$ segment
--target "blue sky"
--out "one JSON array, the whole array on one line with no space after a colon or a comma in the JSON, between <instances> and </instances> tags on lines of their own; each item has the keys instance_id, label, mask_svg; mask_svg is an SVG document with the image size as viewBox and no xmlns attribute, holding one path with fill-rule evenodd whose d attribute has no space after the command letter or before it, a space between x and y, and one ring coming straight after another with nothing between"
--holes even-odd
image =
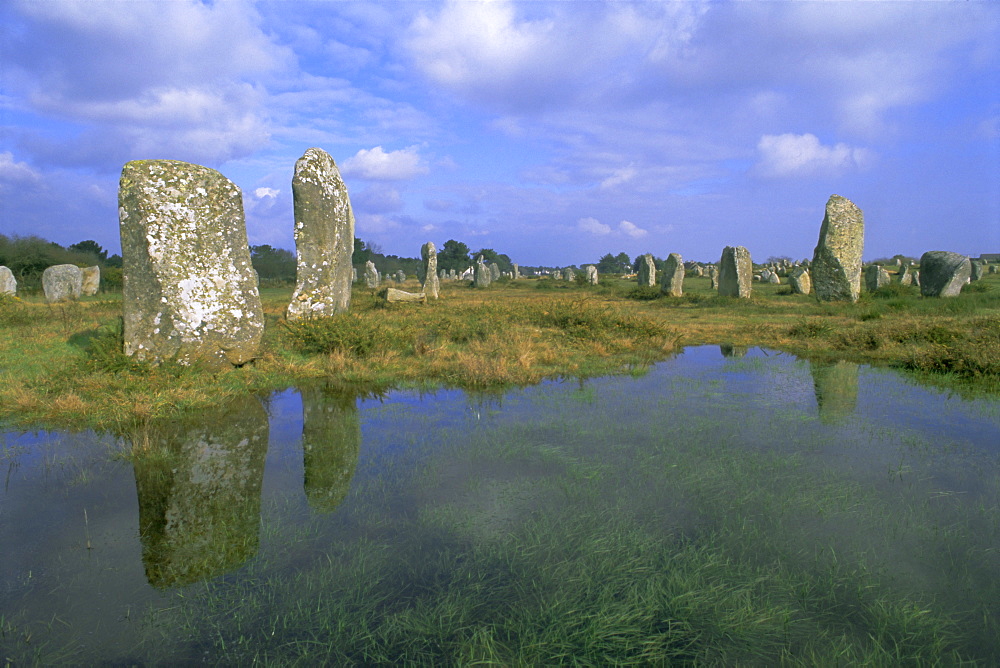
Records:
<instances>
[{"instance_id":1,"label":"blue sky","mask_svg":"<svg viewBox=\"0 0 1000 668\"><path fill-rule=\"evenodd\" d=\"M944 249L972 255L1000 251L1000 3L992 2L315 2L138 2L5 0L0 9L0 233L38 235L67 245L87 238L118 251L117 186L122 164L132 159L173 158L214 167L242 187L250 242L294 249L290 182L295 160L313 145L333 155L350 190L359 236L393 254L417 257L421 243L459 239L474 249L490 247L527 266L593 263L607 252L717 260L724 245L745 245L757 261L771 256L812 257L827 197L835 193L852 199L866 213L866 259Z\"/></svg>"}]
</instances>

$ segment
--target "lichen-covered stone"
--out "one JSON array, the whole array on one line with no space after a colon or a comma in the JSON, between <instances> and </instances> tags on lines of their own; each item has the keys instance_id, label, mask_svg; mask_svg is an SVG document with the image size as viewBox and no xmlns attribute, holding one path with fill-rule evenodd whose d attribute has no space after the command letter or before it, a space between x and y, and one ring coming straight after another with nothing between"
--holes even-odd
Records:
<instances>
[{"instance_id":1,"label":"lichen-covered stone","mask_svg":"<svg viewBox=\"0 0 1000 668\"><path fill-rule=\"evenodd\" d=\"M708 274L710 279L710 289L718 291L719 285L719 271L718 266L713 264L709 266Z\"/></svg>"},{"instance_id":2,"label":"lichen-covered stone","mask_svg":"<svg viewBox=\"0 0 1000 668\"><path fill-rule=\"evenodd\" d=\"M923 254L920 260L920 281L921 295L929 297L953 297L959 295L964 285L970 282L971 272L971 263L968 257L957 253L942 251L931 251Z\"/></svg>"},{"instance_id":3,"label":"lichen-covered stone","mask_svg":"<svg viewBox=\"0 0 1000 668\"><path fill-rule=\"evenodd\" d=\"M789 282L792 288L794 294L810 294L812 287L811 277L808 270L801 266L794 269L789 275Z\"/></svg>"},{"instance_id":4,"label":"lichen-covered stone","mask_svg":"<svg viewBox=\"0 0 1000 668\"><path fill-rule=\"evenodd\" d=\"M592 285L598 285L599 281L599 276L598 271L595 265L587 265L585 268L587 280L588 283Z\"/></svg>"},{"instance_id":5,"label":"lichen-covered stone","mask_svg":"<svg viewBox=\"0 0 1000 668\"><path fill-rule=\"evenodd\" d=\"M394 288L389 287L381 291L380 295L386 303L426 303L427 297L425 293L412 293Z\"/></svg>"},{"instance_id":6,"label":"lichen-covered stone","mask_svg":"<svg viewBox=\"0 0 1000 668\"><path fill-rule=\"evenodd\" d=\"M423 263L424 278L422 287L423 291L429 298L438 299L439 295L440 280L437 268L437 254L435 245L431 242L427 242L421 248L421 256Z\"/></svg>"},{"instance_id":7,"label":"lichen-covered stone","mask_svg":"<svg viewBox=\"0 0 1000 668\"><path fill-rule=\"evenodd\" d=\"M728 246L723 249L719 265L719 275L718 292L720 296L732 296L740 298L750 298L752 290L753 272L750 252L743 246L732 247Z\"/></svg>"},{"instance_id":8,"label":"lichen-covered stone","mask_svg":"<svg viewBox=\"0 0 1000 668\"><path fill-rule=\"evenodd\" d=\"M890 276L886 270L880 265L872 264L865 268L864 274L866 289L869 292L874 292L890 283Z\"/></svg>"},{"instance_id":9,"label":"lichen-covered stone","mask_svg":"<svg viewBox=\"0 0 1000 668\"><path fill-rule=\"evenodd\" d=\"M17 282L11 270L5 266L0 266L0 294L5 294L16 295Z\"/></svg>"},{"instance_id":10,"label":"lichen-covered stone","mask_svg":"<svg viewBox=\"0 0 1000 668\"><path fill-rule=\"evenodd\" d=\"M497 281L501 276L499 265L495 263L489 265L489 268L491 277L491 281Z\"/></svg>"},{"instance_id":11,"label":"lichen-covered stone","mask_svg":"<svg viewBox=\"0 0 1000 668\"><path fill-rule=\"evenodd\" d=\"M314 511L328 513L336 509L348 494L360 454L361 436L360 419L354 398L332 394L321 389L305 389L301 391L303 411L303 427L302 438L304 465L304 492L309 505Z\"/></svg>"},{"instance_id":12,"label":"lichen-covered stone","mask_svg":"<svg viewBox=\"0 0 1000 668\"><path fill-rule=\"evenodd\" d=\"M45 297L48 302L58 302L78 299L82 292L82 272L80 268L71 264L62 264L48 267L44 271L42 277L42 284Z\"/></svg>"},{"instance_id":13,"label":"lichen-covered stone","mask_svg":"<svg viewBox=\"0 0 1000 668\"><path fill-rule=\"evenodd\" d=\"M914 284L914 276L909 266L903 265L899 273L899 282L901 285L908 286Z\"/></svg>"},{"instance_id":14,"label":"lichen-covered stone","mask_svg":"<svg viewBox=\"0 0 1000 668\"><path fill-rule=\"evenodd\" d=\"M682 258L678 253L670 253L666 259L663 266L663 272L661 284L661 292L672 297L679 297L683 295L683 283L685 275L685 270Z\"/></svg>"},{"instance_id":15,"label":"lichen-covered stone","mask_svg":"<svg viewBox=\"0 0 1000 668\"><path fill-rule=\"evenodd\" d=\"M286 312L286 319L293 320L315 316L328 316L347 311L350 305L353 270L351 263L354 247L355 220L346 186L332 157L320 148L309 148L296 163L292 184L294 216L294 233L297 253L296 286Z\"/></svg>"},{"instance_id":16,"label":"lichen-covered stone","mask_svg":"<svg viewBox=\"0 0 1000 668\"><path fill-rule=\"evenodd\" d=\"M474 284L476 288L484 288L489 287L492 282L492 274L489 268L485 263L482 256L479 256L475 265L474 278Z\"/></svg>"},{"instance_id":17,"label":"lichen-covered stone","mask_svg":"<svg viewBox=\"0 0 1000 668\"><path fill-rule=\"evenodd\" d=\"M373 289L377 288L379 286L380 282L379 272L372 261L368 260L365 265L365 271L364 276L366 287Z\"/></svg>"},{"instance_id":18,"label":"lichen-covered stone","mask_svg":"<svg viewBox=\"0 0 1000 668\"><path fill-rule=\"evenodd\" d=\"M520 278L519 266L516 262L512 266L512 277L515 281L516 280Z\"/></svg>"},{"instance_id":19,"label":"lichen-covered stone","mask_svg":"<svg viewBox=\"0 0 1000 668\"><path fill-rule=\"evenodd\" d=\"M99 290L101 273L100 275L100 266L92 266L81 269L81 275L82 279L81 292L82 296L93 296L97 294Z\"/></svg>"},{"instance_id":20,"label":"lichen-covered stone","mask_svg":"<svg viewBox=\"0 0 1000 668\"><path fill-rule=\"evenodd\" d=\"M838 195L832 195L826 205L826 209L813 259L811 270L814 290L819 301L857 301L860 293L862 261L864 242L864 221L862 211L851 201Z\"/></svg>"},{"instance_id":21,"label":"lichen-covered stone","mask_svg":"<svg viewBox=\"0 0 1000 668\"><path fill-rule=\"evenodd\" d=\"M976 281L981 280L985 272L983 263L974 260L970 260L971 264L971 270L970 281Z\"/></svg>"},{"instance_id":22,"label":"lichen-covered stone","mask_svg":"<svg viewBox=\"0 0 1000 668\"><path fill-rule=\"evenodd\" d=\"M256 357L263 333L264 321L257 284L257 276L251 264L240 188L213 169L172 160L129 161L122 170L119 192L119 213L124 276L123 299L125 354L155 363L172 359L184 365L197 361L219 366L244 364Z\"/></svg>"},{"instance_id":23,"label":"lichen-covered stone","mask_svg":"<svg viewBox=\"0 0 1000 668\"><path fill-rule=\"evenodd\" d=\"M644 254L639 259L637 273L637 281L639 286L644 287L654 287L657 285L656 278L656 272L655 263L651 254Z\"/></svg>"},{"instance_id":24,"label":"lichen-covered stone","mask_svg":"<svg viewBox=\"0 0 1000 668\"><path fill-rule=\"evenodd\" d=\"M564 280L568 282L575 282L575 272L572 267L566 267L563 272Z\"/></svg>"}]
</instances>

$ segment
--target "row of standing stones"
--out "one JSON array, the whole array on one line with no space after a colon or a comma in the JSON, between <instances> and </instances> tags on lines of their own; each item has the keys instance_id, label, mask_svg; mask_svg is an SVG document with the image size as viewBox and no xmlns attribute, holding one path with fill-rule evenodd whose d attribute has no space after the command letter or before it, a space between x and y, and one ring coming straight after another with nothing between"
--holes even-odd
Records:
<instances>
[{"instance_id":1,"label":"row of standing stones","mask_svg":"<svg viewBox=\"0 0 1000 668\"><path fill-rule=\"evenodd\" d=\"M97 294L100 284L100 266L94 266L82 268L72 264L63 264L47 267L42 274L42 286L45 297L48 302L56 302L76 299L82 296L93 296ZM7 266L0 266L0 294L16 295L17 289L17 281L12 271Z\"/></svg>"},{"instance_id":2,"label":"row of standing stones","mask_svg":"<svg viewBox=\"0 0 1000 668\"><path fill-rule=\"evenodd\" d=\"M853 202L839 195L832 195L827 202L818 242L809 268L799 265L791 267L788 276L793 293L814 295L821 301L857 301L861 292L864 227L863 213ZM930 297L952 297L958 295L964 285L981 277L984 266L961 254L943 251L929 251L920 258L920 272L911 272L907 266L900 267L900 282L906 285L919 284L922 295ZM767 269L754 276L750 252L743 246L727 247L723 251L718 265L709 265L708 272L713 287L722 296L750 298L754 279L775 283L781 282L777 272ZM664 262L660 282L660 290L664 295L682 297L685 266L679 253L670 253ZM650 253L640 258L637 276L639 286L656 287L657 283L655 263ZM890 274L881 266L869 265L864 272L865 286L871 292L890 283Z\"/></svg>"},{"instance_id":3,"label":"row of standing stones","mask_svg":"<svg viewBox=\"0 0 1000 668\"><path fill-rule=\"evenodd\" d=\"M119 215L123 265L124 353L154 364L170 360L186 365L196 361L220 367L245 364L257 356L265 327L256 274L251 264L240 188L216 171L199 165L169 160L138 160L124 165L119 187ZM352 260L355 221L347 190L334 161L323 149L311 148L296 162L292 185L298 280L285 316L290 320L338 314L349 309L353 276ZM818 299L856 301L860 292L863 221L861 210L848 200L835 194L828 202L812 267L812 287ZM921 257L921 289L924 295L947 296L957 293L972 273L969 258L954 253L930 252ZM749 298L753 278L750 254L744 246L725 247L718 267L709 267L709 274L720 295ZM429 242L421 248L424 270L423 293L393 295L402 301L438 298L439 284L435 246ZM685 269L681 257L672 252L665 263L662 291L680 297ZM73 265L63 265L46 270L54 282L66 283L71 297L83 293L83 272ZM487 287L500 270L478 258L472 277L475 286ZM655 285L655 266L648 254L639 269L639 284ZM792 281L809 292L809 273L795 270ZM370 262L365 272L368 285L378 285L377 273ZM597 269L587 265L587 281L597 283Z\"/></svg>"}]
</instances>

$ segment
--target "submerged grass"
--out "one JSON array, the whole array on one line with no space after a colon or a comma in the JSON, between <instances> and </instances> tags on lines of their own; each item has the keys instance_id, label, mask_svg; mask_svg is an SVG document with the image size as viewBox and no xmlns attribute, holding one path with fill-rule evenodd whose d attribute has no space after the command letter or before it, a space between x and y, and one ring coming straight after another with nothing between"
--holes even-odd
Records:
<instances>
[{"instance_id":1,"label":"submerged grass","mask_svg":"<svg viewBox=\"0 0 1000 668\"><path fill-rule=\"evenodd\" d=\"M424 305L381 305L372 292L356 290L351 312L336 317L288 323L282 318L289 290L263 290L266 324L262 353L253 364L227 371L139 364L121 354L120 298L110 294L61 305L5 297L0 304L0 423L109 428L206 405L216 399L248 392L267 391L323 377L346 387L430 386L439 384L471 388L533 383L545 378L587 376L640 370L687 344L763 345L809 356L839 357L915 370L938 382L972 390L1000 391L1000 354L997 347L1000 312L1000 277L990 276L951 299L926 299L910 288L886 287L854 304L819 303L811 297L789 294L785 286L755 285L752 299L723 298L711 291L708 278L687 278L684 297L668 298L655 289L638 290L632 282L612 278L598 286L543 280L519 280L474 291L464 282L444 283L440 300Z\"/></svg>"}]
</instances>

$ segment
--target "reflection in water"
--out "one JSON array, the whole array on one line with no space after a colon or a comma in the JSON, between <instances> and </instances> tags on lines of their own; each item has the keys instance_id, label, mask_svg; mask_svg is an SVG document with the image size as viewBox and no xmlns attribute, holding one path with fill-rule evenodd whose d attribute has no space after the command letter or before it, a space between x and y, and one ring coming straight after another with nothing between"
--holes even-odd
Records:
<instances>
[{"instance_id":1,"label":"reflection in water","mask_svg":"<svg viewBox=\"0 0 1000 668\"><path fill-rule=\"evenodd\" d=\"M242 397L227 402L215 409L201 413L197 424L160 424L144 436L144 443L133 442L133 462L139 505L139 524L146 578L155 587L183 586L232 570L257 553L259 538L261 492L269 429L267 414L257 397Z\"/></svg>"},{"instance_id":2,"label":"reflection in water","mask_svg":"<svg viewBox=\"0 0 1000 668\"><path fill-rule=\"evenodd\" d=\"M735 346L728 343L720 344L720 351L723 356L727 358L742 358L746 356L748 352L748 347L744 346Z\"/></svg>"},{"instance_id":3,"label":"reflection in water","mask_svg":"<svg viewBox=\"0 0 1000 668\"><path fill-rule=\"evenodd\" d=\"M813 379L820 420L826 424L840 423L853 415L856 409L859 384L859 364L839 360L835 363L810 362L810 369Z\"/></svg>"},{"instance_id":4,"label":"reflection in water","mask_svg":"<svg viewBox=\"0 0 1000 668\"><path fill-rule=\"evenodd\" d=\"M360 420L355 398L315 389L301 389L303 413L304 489L309 506L318 512L332 512L346 497L359 458L361 441Z\"/></svg>"}]
</instances>

